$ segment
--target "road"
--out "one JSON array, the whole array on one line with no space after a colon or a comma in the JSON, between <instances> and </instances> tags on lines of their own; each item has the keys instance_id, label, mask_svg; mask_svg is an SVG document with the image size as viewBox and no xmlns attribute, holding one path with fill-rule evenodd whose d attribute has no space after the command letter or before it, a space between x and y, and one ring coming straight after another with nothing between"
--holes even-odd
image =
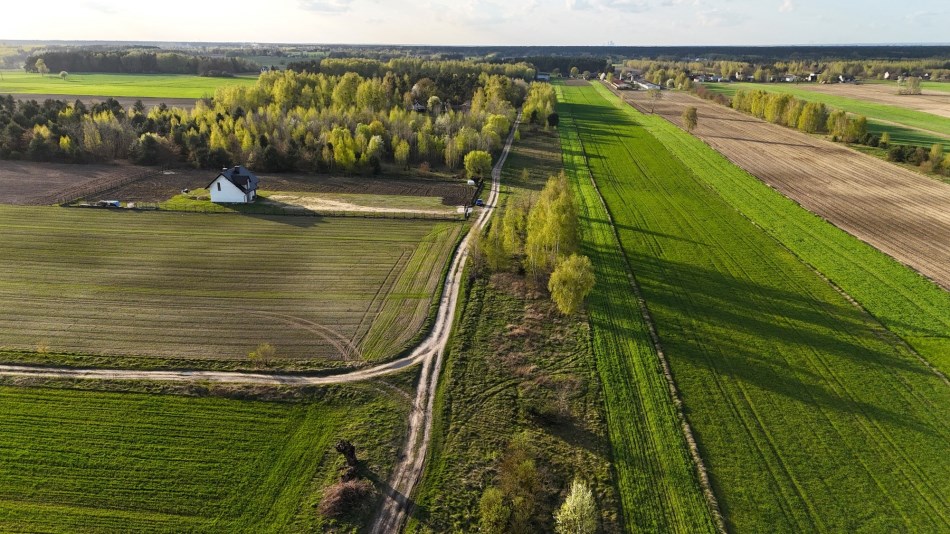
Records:
<instances>
[{"instance_id":1,"label":"road","mask_svg":"<svg viewBox=\"0 0 950 534\"><path fill-rule=\"evenodd\" d=\"M422 364L422 371L410 414L408 436L389 482L389 488L382 507L373 521L372 532L378 534L400 532L411 508L410 496L421 475L431 434L433 405L444 354L450 336L461 287L461 281L472 235L485 227L497 204L501 173L521 118L520 112L501 154L492 171L492 181L485 207L479 211L472 228L455 251L444 285L439 307L432 331L420 344L405 357L380 365L343 373L318 376L220 371L175 370L90 369L63 367L45 367L22 365L0 365L0 376L89 379L94 380L139 380L181 382L210 382L264 385L317 385L340 384L367 380L396 372L418 364Z\"/></svg>"}]
</instances>

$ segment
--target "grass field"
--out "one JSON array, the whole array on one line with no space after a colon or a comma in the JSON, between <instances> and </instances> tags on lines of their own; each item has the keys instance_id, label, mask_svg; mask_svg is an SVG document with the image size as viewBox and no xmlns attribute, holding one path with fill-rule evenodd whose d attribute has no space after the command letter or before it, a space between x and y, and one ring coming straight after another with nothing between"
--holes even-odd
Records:
<instances>
[{"instance_id":1,"label":"grass field","mask_svg":"<svg viewBox=\"0 0 950 534\"><path fill-rule=\"evenodd\" d=\"M711 532L715 530L713 515L703 497L668 386L662 373L659 359L653 347L634 292L634 282L606 210L591 182L585 152L585 142L579 134L597 126L576 120L574 99L590 88L558 86L561 146L565 168L573 181L579 202L581 218L582 249L593 261L597 283L588 300L594 352L603 385L615 474L623 510L625 530L629 532Z\"/></svg>"},{"instance_id":2,"label":"grass field","mask_svg":"<svg viewBox=\"0 0 950 534\"><path fill-rule=\"evenodd\" d=\"M742 532L943 531L950 527L950 461L944 451L950 435L950 417L942 407L950 401L950 388L899 340L896 333L915 332L918 353L934 356L948 337L947 315L939 289L812 216L786 202L737 168L726 173L708 163L726 160L660 118L640 115L600 88L564 87L560 110L580 138L653 317L730 530ZM883 324L854 306L797 256L819 268L870 309L889 309L889 299L911 304L920 297L929 315L919 320L905 315ZM777 206L813 240L778 226L785 219L770 210ZM828 258L827 245L851 251L851 258ZM873 282L904 270L890 285ZM567 145L566 158L576 152L576 145Z\"/></svg>"},{"instance_id":3,"label":"grass field","mask_svg":"<svg viewBox=\"0 0 950 534\"><path fill-rule=\"evenodd\" d=\"M532 527L535 532L553 532L553 509L562 502L572 478L582 474L597 495L602 532L617 532L621 526L618 497L614 486L601 387L592 353L588 321L584 313L565 318L556 312L549 298L522 276L512 273L478 276L468 288L440 384L430 457L416 496L416 510L407 532L471 532L477 530L479 500L485 488L498 484L500 464L512 442L527 443L544 480L536 496L538 507ZM513 146L502 175L501 213L493 215L496 225L512 200L536 194L551 175L556 175L562 168L557 135L549 132L531 133L523 126L521 139ZM530 172L526 178L521 175L524 168Z\"/></svg>"},{"instance_id":4,"label":"grass field","mask_svg":"<svg viewBox=\"0 0 950 534\"><path fill-rule=\"evenodd\" d=\"M407 406L404 400L377 392L369 386L351 386L317 400L269 402L227 399L0 386L0 451L0 530L7 532L234 532L325 531L328 526L314 508L324 487L335 482L342 459L332 447L343 436L357 444L366 475L386 480L401 442Z\"/></svg>"},{"instance_id":5,"label":"grass field","mask_svg":"<svg viewBox=\"0 0 950 534\"><path fill-rule=\"evenodd\" d=\"M711 91L731 97L738 89L755 90L760 90L790 94L801 100L824 103L829 106L852 113L866 116L870 120L875 119L899 124L911 128L927 130L950 138L950 118L943 117L910 109L864 101L856 99L820 93L799 88L791 84L771 84L731 83L729 84L703 84Z\"/></svg>"},{"instance_id":6,"label":"grass field","mask_svg":"<svg viewBox=\"0 0 950 534\"><path fill-rule=\"evenodd\" d=\"M119 97L166 98L200 98L213 95L217 87L236 84L249 86L257 83L257 76L240 76L231 78L205 77L189 75L102 74L94 74L70 73L64 81L55 72L46 76L18 71L4 71L0 83L0 93L54 95Z\"/></svg>"},{"instance_id":7,"label":"grass field","mask_svg":"<svg viewBox=\"0 0 950 534\"><path fill-rule=\"evenodd\" d=\"M0 285L0 346L9 351L37 351L16 357L7 353L2 359L29 358L52 362L56 353L74 353L77 363L100 363L81 354L125 358L123 365L182 365L184 360L201 367L247 366L246 355L260 343L269 342L277 349L280 365L290 367L322 367L383 358L402 351L426 320L449 255L464 226L462 222L212 214L48 208L0 207L0 244L5 252L0 262L4 275Z\"/></svg>"}]
</instances>

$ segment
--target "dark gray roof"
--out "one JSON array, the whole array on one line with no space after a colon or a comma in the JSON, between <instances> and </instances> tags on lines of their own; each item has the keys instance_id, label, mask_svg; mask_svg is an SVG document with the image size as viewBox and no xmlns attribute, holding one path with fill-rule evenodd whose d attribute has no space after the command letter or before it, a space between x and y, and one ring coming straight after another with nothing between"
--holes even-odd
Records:
<instances>
[{"instance_id":1,"label":"dark gray roof","mask_svg":"<svg viewBox=\"0 0 950 534\"><path fill-rule=\"evenodd\" d=\"M244 167L239 165L232 167L223 169L215 179L222 176L239 188L242 192L246 193L257 190L259 182L259 177ZM210 183L207 187L210 187Z\"/></svg>"}]
</instances>

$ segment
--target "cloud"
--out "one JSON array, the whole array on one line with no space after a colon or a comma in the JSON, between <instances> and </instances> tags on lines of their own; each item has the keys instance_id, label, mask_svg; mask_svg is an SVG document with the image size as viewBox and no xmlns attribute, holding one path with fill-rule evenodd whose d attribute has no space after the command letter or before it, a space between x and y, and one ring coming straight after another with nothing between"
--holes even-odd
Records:
<instances>
[{"instance_id":1,"label":"cloud","mask_svg":"<svg viewBox=\"0 0 950 534\"><path fill-rule=\"evenodd\" d=\"M312 11L322 13L343 13L349 11L354 0L298 0L300 8L308 11Z\"/></svg>"},{"instance_id":2,"label":"cloud","mask_svg":"<svg viewBox=\"0 0 950 534\"><path fill-rule=\"evenodd\" d=\"M725 11L714 8L697 12L696 15L698 21L701 26L710 28L735 26L744 22L746 18L744 15L728 11Z\"/></svg>"},{"instance_id":3,"label":"cloud","mask_svg":"<svg viewBox=\"0 0 950 534\"><path fill-rule=\"evenodd\" d=\"M638 0L567 0L566 4L569 10L582 11L594 9L619 11L629 13L641 13L651 10L654 6L649 2Z\"/></svg>"},{"instance_id":4,"label":"cloud","mask_svg":"<svg viewBox=\"0 0 950 534\"><path fill-rule=\"evenodd\" d=\"M105 14L114 14L118 12L115 6L93 1L88 1L83 3L84 7L89 9L95 11Z\"/></svg>"},{"instance_id":5,"label":"cloud","mask_svg":"<svg viewBox=\"0 0 950 534\"><path fill-rule=\"evenodd\" d=\"M793 11L795 7L793 0L783 0L783 2L778 9L781 12L785 13Z\"/></svg>"}]
</instances>

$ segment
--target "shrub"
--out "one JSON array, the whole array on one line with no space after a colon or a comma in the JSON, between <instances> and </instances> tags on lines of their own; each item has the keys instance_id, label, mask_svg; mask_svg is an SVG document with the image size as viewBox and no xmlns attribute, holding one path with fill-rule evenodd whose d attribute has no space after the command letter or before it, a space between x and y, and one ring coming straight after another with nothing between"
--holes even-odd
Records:
<instances>
[{"instance_id":1,"label":"shrub","mask_svg":"<svg viewBox=\"0 0 950 534\"><path fill-rule=\"evenodd\" d=\"M339 482L326 488L318 508L319 512L325 517L336 518L348 515L354 515L367 508L371 501L370 497L376 492L373 486L368 480L351 480L344 482Z\"/></svg>"},{"instance_id":2,"label":"shrub","mask_svg":"<svg viewBox=\"0 0 950 534\"><path fill-rule=\"evenodd\" d=\"M887 153L887 160L895 162L902 162L905 160L903 148L898 145L888 148Z\"/></svg>"}]
</instances>

